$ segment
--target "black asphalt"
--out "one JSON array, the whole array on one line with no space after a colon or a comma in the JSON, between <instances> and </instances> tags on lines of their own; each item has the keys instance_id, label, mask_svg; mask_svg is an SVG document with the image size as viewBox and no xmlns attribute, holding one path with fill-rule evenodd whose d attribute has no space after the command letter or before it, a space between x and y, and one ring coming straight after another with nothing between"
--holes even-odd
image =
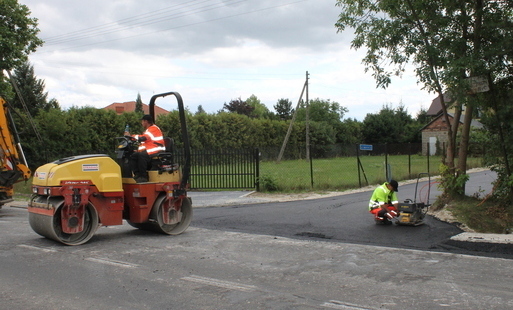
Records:
<instances>
[{"instance_id":1,"label":"black asphalt","mask_svg":"<svg viewBox=\"0 0 513 310\"><path fill-rule=\"evenodd\" d=\"M303 239L325 240L331 242L343 242L401 248L442 251L457 253L498 257L513 258L513 246L509 244L497 244L453 241L449 239L463 231L455 225L440 221L428 215L424 225L415 227L394 225L390 226L376 225L371 214L366 210L371 191L318 199L283 202L232 205L217 207L196 208L192 226L212 229L225 230ZM428 181L399 186L400 200L415 199L415 189L417 189L417 202L427 202ZM432 184L430 198L431 203L439 193L436 184ZM471 190L477 189L483 195L490 187L470 185ZM474 176L476 182L481 182L488 176L485 172Z\"/></svg>"}]
</instances>

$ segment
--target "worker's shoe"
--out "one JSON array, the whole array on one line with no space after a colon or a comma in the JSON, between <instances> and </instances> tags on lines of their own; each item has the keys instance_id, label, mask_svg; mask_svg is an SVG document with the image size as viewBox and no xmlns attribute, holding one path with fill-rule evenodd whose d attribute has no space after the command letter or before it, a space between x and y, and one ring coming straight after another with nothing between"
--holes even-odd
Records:
<instances>
[{"instance_id":1,"label":"worker's shoe","mask_svg":"<svg viewBox=\"0 0 513 310\"><path fill-rule=\"evenodd\" d=\"M393 210L390 211L385 214L388 219L391 220L398 216L397 212Z\"/></svg>"}]
</instances>

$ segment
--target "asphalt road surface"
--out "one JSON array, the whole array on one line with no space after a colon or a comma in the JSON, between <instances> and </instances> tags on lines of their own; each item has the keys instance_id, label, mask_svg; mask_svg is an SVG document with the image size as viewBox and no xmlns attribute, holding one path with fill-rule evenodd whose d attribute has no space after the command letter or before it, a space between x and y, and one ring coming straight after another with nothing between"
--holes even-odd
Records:
<instances>
[{"instance_id":1,"label":"asphalt road surface","mask_svg":"<svg viewBox=\"0 0 513 310\"><path fill-rule=\"evenodd\" d=\"M368 201L372 192L363 192L320 199L292 201L279 203L232 205L196 209L192 225L198 227L301 239L325 240L332 242L344 242L402 248L443 251L497 257L513 258L513 244L501 244L458 242L449 239L463 231L453 224L443 222L428 215L425 219L425 224L420 226L391 226L375 225L372 215L368 211ZM433 179L400 186L398 194L401 201L408 199L428 203L433 202L440 193ZM494 176L490 171L472 173L472 178L466 188L468 194L484 195L491 191L491 182Z\"/></svg>"},{"instance_id":2,"label":"asphalt road surface","mask_svg":"<svg viewBox=\"0 0 513 310\"><path fill-rule=\"evenodd\" d=\"M448 252L442 245L446 237L457 232L453 226L431 219L422 227L375 226L362 204L369 197L364 193L300 203L271 203L194 209L196 216L191 227L180 236L168 236L138 230L126 225L101 228L89 242L80 246L65 246L37 235L29 228L27 210L20 203L0 209L0 309L46 310L61 309L234 309L421 309L513 309L513 259ZM399 189L404 199L408 194L407 185Z\"/></svg>"}]
</instances>

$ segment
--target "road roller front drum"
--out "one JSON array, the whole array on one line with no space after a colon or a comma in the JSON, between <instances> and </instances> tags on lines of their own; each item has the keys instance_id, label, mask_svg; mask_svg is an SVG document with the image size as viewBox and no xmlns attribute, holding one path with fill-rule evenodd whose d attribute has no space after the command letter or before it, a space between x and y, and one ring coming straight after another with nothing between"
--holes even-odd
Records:
<instances>
[{"instance_id":1,"label":"road roller front drum","mask_svg":"<svg viewBox=\"0 0 513 310\"><path fill-rule=\"evenodd\" d=\"M64 200L61 198L51 198L47 200L45 197L38 197L32 200L39 203L46 203L55 210L52 216L29 212L29 223L33 230L40 235L50 239L52 239L67 245L79 245L84 243L91 239L91 238L99 227L99 221L97 212L93 205L90 203L86 205L83 214L83 228L80 232L72 233L65 233L62 226L61 212L64 207Z\"/></svg>"}]
</instances>

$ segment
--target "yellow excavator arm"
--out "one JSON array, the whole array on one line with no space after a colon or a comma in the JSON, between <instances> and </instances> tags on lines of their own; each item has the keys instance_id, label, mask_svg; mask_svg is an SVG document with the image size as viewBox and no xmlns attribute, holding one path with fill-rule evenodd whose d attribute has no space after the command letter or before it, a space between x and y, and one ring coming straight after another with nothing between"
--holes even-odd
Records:
<instances>
[{"instance_id":1,"label":"yellow excavator arm","mask_svg":"<svg viewBox=\"0 0 513 310\"><path fill-rule=\"evenodd\" d=\"M0 206L8 202L12 201L13 191L13 185L18 182L23 181L27 181L31 176L31 172L28 166L18 137L17 132L6 102L3 98L0 97Z\"/></svg>"}]
</instances>

